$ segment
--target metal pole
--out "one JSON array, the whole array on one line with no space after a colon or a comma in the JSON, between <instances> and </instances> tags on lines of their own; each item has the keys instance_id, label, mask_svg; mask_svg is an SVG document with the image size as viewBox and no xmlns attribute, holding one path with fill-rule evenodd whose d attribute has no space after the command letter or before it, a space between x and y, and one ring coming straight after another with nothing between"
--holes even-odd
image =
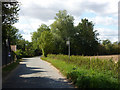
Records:
<instances>
[{"instance_id":1,"label":"metal pole","mask_svg":"<svg viewBox=\"0 0 120 90\"><path fill-rule=\"evenodd\" d=\"M68 53L69 59L70 61L70 39L68 37L69 44L68 49Z\"/></svg>"},{"instance_id":2,"label":"metal pole","mask_svg":"<svg viewBox=\"0 0 120 90\"><path fill-rule=\"evenodd\" d=\"M2 55L3 53L2 49L3 51L2 43L2 2L0 0L0 90L2 90L2 65L3 59L2 61L3 57Z\"/></svg>"},{"instance_id":3,"label":"metal pole","mask_svg":"<svg viewBox=\"0 0 120 90\"><path fill-rule=\"evenodd\" d=\"M69 42L69 61L70 59L70 40Z\"/></svg>"}]
</instances>

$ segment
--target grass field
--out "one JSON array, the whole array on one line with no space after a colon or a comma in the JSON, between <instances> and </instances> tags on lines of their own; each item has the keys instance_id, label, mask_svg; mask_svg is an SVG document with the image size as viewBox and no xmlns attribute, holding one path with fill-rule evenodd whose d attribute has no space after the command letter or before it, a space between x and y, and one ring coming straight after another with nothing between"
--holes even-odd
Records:
<instances>
[{"instance_id":1,"label":"grass field","mask_svg":"<svg viewBox=\"0 0 120 90\"><path fill-rule=\"evenodd\" d=\"M49 62L61 71L63 74L64 75L74 83L77 87L82 88L118 88L118 63L120 62L115 63L113 60L112 62L113 58L111 60L111 57L107 58L105 57L107 56L102 56L102 60L100 55L99 59L93 56L92 57L84 56L76 56L72 55L69 61L69 57L66 55L56 55L50 54L52 55L48 55L48 57L42 57L42 59L47 61Z\"/></svg>"}]
</instances>

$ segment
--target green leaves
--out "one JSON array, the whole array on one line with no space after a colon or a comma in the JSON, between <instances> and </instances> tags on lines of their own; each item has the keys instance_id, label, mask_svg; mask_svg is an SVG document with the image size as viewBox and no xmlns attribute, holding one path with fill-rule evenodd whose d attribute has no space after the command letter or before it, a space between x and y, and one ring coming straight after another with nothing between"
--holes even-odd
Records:
<instances>
[{"instance_id":1,"label":"green leaves","mask_svg":"<svg viewBox=\"0 0 120 90\"><path fill-rule=\"evenodd\" d=\"M8 39L9 37L10 43L10 44L14 44L12 45L16 44L17 39L20 38L20 34L18 34L18 29L17 29L13 26L12 25L18 21L18 15L19 7L19 3L17 2L2 2L2 43L5 44L6 39Z\"/></svg>"},{"instance_id":2,"label":"green leaves","mask_svg":"<svg viewBox=\"0 0 120 90\"><path fill-rule=\"evenodd\" d=\"M50 30L50 29L47 25L43 24L38 28L37 32L33 32L32 35L33 48L36 49L41 49L43 54L43 56L46 56L49 52L50 54L53 49L53 44L54 40L53 39L53 35Z\"/></svg>"},{"instance_id":3,"label":"green leaves","mask_svg":"<svg viewBox=\"0 0 120 90\"><path fill-rule=\"evenodd\" d=\"M43 31L41 34L41 35L38 40L40 41L38 43L40 48L41 48L43 55L44 56L45 56L49 53L50 53L53 48L53 37L52 33L51 33L48 31Z\"/></svg>"},{"instance_id":4,"label":"green leaves","mask_svg":"<svg viewBox=\"0 0 120 90\"><path fill-rule=\"evenodd\" d=\"M51 33L52 32L54 36L54 41L55 39L54 43L55 47L53 48L55 48L53 53L58 53L67 54L67 49L66 42L68 39L69 36L72 40L72 36L73 37L75 33L74 26L74 20L73 16L69 15L66 10L62 10L64 11L58 11L60 12L56 13L55 21L50 25L51 29Z\"/></svg>"},{"instance_id":5,"label":"green leaves","mask_svg":"<svg viewBox=\"0 0 120 90\"><path fill-rule=\"evenodd\" d=\"M97 37L100 34L96 32L98 31L96 30L94 30L94 23L85 18L86 19L81 19L80 23L76 26L74 26L74 17L72 15L68 14L66 10L60 10L57 14L56 12L55 20L50 26L50 27L44 24L43 24L38 28L36 32L33 32L32 36L33 48L36 49L40 50L41 49L43 52L43 48L45 49L44 45L40 44L42 45L39 45L41 41L43 44L45 43L43 41L46 41L47 39L45 37L47 37L46 33L45 33L41 36L42 32L47 31L52 34L53 38L52 40L53 42L53 47L51 51L50 49L50 53L59 54L68 54L68 48L66 44L66 40L67 42L68 38L70 38L71 54L72 55L92 55L111 54L112 50L115 54L119 53L117 51L117 49L120 49L116 46L118 45L111 45L111 43L110 43L106 45L102 45ZM41 38L43 38L44 36L44 40L43 39L40 41ZM42 46L42 50L41 47L41 46Z\"/></svg>"},{"instance_id":6,"label":"green leaves","mask_svg":"<svg viewBox=\"0 0 120 90\"><path fill-rule=\"evenodd\" d=\"M72 46L77 50L79 50L74 53L80 54L83 55L81 54L88 55L92 55L96 54L98 50L97 51L98 46L98 42L97 39L98 41L97 37L98 33L97 35L96 31L93 31L94 25L93 23L88 21L88 19L84 18L86 19L82 19L81 22L82 23L80 23L75 27L76 33L73 39L73 44L76 44Z\"/></svg>"},{"instance_id":7,"label":"green leaves","mask_svg":"<svg viewBox=\"0 0 120 90\"><path fill-rule=\"evenodd\" d=\"M2 24L7 25L12 25L18 21L18 11L20 10L19 7L19 3L17 2L2 2Z\"/></svg>"},{"instance_id":8,"label":"green leaves","mask_svg":"<svg viewBox=\"0 0 120 90\"><path fill-rule=\"evenodd\" d=\"M32 33L32 37L33 47L34 49L38 49L39 51L39 38L41 37L41 33L44 31L50 31L49 27L47 25L43 24L37 29L37 31Z\"/></svg>"},{"instance_id":9,"label":"green leaves","mask_svg":"<svg viewBox=\"0 0 120 90\"><path fill-rule=\"evenodd\" d=\"M74 24L73 26L74 21L73 23L74 19L73 16L69 15L68 15L66 10L62 10L64 11L59 11L56 15L55 20L57 20L53 22L55 23L51 24L51 28L52 32L57 34L59 37L60 35L63 40L69 38L67 37L72 37L74 34Z\"/></svg>"}]
</instances>

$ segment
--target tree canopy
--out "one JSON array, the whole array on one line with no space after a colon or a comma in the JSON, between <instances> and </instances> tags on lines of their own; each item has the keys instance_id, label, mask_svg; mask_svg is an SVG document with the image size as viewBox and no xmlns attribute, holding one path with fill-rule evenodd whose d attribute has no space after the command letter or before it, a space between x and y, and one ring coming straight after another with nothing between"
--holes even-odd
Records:
<instances>
[{"instance_id":1,"label":"tree canopy","mask_svg":"<svg viewBox=\"0 0 120 90\"><path fill-rule=\"evenodd\" d=\"M42 50L43 56L47 56L48 53L52 53L51 52L53 49L53 36L51 32L47 31L43 31L41 34L41 35L38 40L39 40L38 43L41 50Z\"/></svg>"},{"instance_id":2,"label":"tree canopy","mask_svg":"<svg viewBox=\"0 0 120 90\"><path fill-rule=\"evenodd\" d=\"M81 22L82 23L80 23L75 27L76 33L73 39L73 44L75 44L74 47L76 50L79 50L75 53L78 54L91 55L95 55L93 54L97 53L98 44L98 40L97 35L98 35L100 34L96 33L98 31L94 31L94 24L93 23L88 21L88 19L84 18L86 19L82 19Z\"/></svg>"},{"instance_id":3,"label":"tree canopy","mask_svg":"<svg viewBox=\"0 0 120 90\"><path fill-rule=\"evenodd\" d=\"M7 38L8 39L9 39L12 45L13 44L17 44L15 43L17 38L21 38L21 36L22 35L18 34L18 29L17 29L12 25L18 21L18 11L20 10L19 7L19 3L17 2L2 2L2 41L4 45Z\"/></svg>"},{"instance_id":4,"label":"tree canopy","mask_svg":"<svg viewBox=\"0 0 120 90\"><path fill-rule=\"evenodd\" d=\"M68 54L68 48L66 44L66 40L67 42L68 38L70 38L71 50L71 54L76 54L83 55L81 54L88 55L95 55L98 51L98 40L97 36L99 35L97 32L97 30L94 31L94 24L92 22L85 18L86 19L81 19L81 22L76 26L74 26L74 17L68 14L66 10L62 10L64 11L58 11L60 12L56 13L55 20L50 26L50 27L44 24L41 25L37 30L37 32L33 32L32 36L32 40L34 48L36 49L38 48L42 50L44 56L45 54L45 50L47 55L49 52L50 51L50 53L59 54L59 53L64 54ZM49 50L49 48L52 49L52 50Z\"/></svg>"}]
</instances>

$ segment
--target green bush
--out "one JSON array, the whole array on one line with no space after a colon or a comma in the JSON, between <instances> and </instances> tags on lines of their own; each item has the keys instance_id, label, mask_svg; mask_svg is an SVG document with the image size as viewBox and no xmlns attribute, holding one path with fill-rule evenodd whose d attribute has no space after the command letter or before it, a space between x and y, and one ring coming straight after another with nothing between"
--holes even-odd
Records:
<instances>
[{"instance_id":1,"label":"green bush","mask_svg":"<svg viewBox=\"0 0 120 90\"><path fill-rule=\"evenodd\" d=\"M20 49L15 52L17 56L18 59L21 59L23 56L23 51Z\"/></svg>"},{"instance_id":2,"label":"green bush","mask_svg":"<svg viewBox=\"0 0 120 90\"><path fill-rule=\"evenodd\" d=\"M69 72L67 76L69 78L73 81L75 85L76 85L80 88L118 88L118 82L116 78L113 78L109 76L102 73L103 72L99 73L92 70L88 71L89 70L75 70L70 72Z\"/></svg>"},{"instance_id":3,"label":"green bush","mask_svg":"<svg viewBox=\"0 0 120 90\"><path fill-rule=\"evenodd\" d=\"M18 59L20 59L24 57L30 57L34 56L34 52L35 51L31 50L26 51L28 50L24 51L21 49L20 49L15 52L17 56Z\"/></svg>"}]
</instances>

